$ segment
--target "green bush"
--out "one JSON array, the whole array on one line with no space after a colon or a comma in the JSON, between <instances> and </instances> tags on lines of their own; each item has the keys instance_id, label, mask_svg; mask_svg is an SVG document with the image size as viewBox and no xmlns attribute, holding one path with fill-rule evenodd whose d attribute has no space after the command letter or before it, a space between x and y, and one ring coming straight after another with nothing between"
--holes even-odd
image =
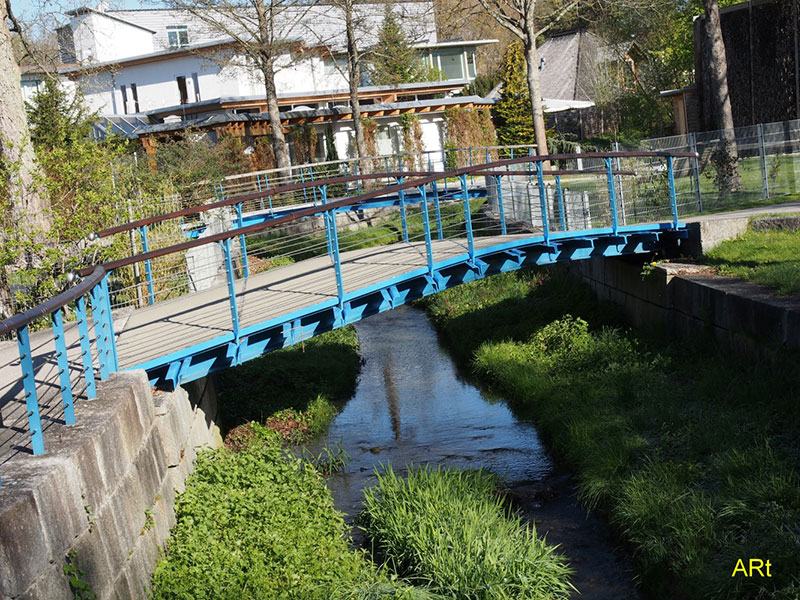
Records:
<instances>
[{"instance_id":1,"label":"green bush","mask_svg":"<svg viewBox=\"0 0 800 600\"><path fill-rule=\"evenodd\" d=\"M378 485L365 491L364 529L372 540L378 555L384 556L396 571L415 580L428 582L432 590L450 598L493 599L550 599L568 596L571 588L568 582L570 571L561 557L537 535L533 526L524 527L519 517L508 514L499 495L494 493L500 480L488 472L433 469L426 467L409 468L407 480L403 480L389 467L377 474Z\"/></svg>"}]
</instances>

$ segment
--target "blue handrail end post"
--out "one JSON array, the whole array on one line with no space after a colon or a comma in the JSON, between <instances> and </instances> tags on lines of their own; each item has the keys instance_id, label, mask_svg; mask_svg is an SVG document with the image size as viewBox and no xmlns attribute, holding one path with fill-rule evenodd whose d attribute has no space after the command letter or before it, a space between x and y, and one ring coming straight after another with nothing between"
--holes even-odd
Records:
<instances>
[{"instance_id":1,"label":"blue handrail end post","mask_svg":"<svg viewBox=\"0 0 800 600\"><path fill-rule=\"evenodd\" d=\"M459 176L459 177L462 188L463 207L465 220L465 226L467 237L469 258L474 262L475 256L474 240L471 217L471 209L469 203L469 196L467 188L467 175L463 174Z\"/></svg>"},{"instance_id":2,"label":"blue handrail end post","mask_svg":"<svg viewBox=\"0 0 800 600\"><path fill-rule=\"evenodd\" d=\"M504 207L501 176L498 175L494 177L496 185L497 196L498 200L498 209L500 217L501 232L502 236L507 234L507 225Z\"/></svg>"},{"instance_id":3,"label":"blue handrail end post","mask_svg":"<svg viewBox=\"0 0 800 600\"><path fill-rule=\"evenodd\" d=\"M111 299L109 291L108 282L109 277L107 273L100 282L103 300L107 312L108 340L108 349L110 357L110 367L112 371L119 371L119 366L113 322Z\"/></svg>"},{"instance_id":4,"label":"blue handrail end post","mask_svg":"<svg viewBox=\"0 0 800 600\"><path fill-rule=\"evenodd\" d=\"M405 201L405 190L399 190L398 197L400 205L401 221L401 225L404 243L409 243L409 239L407 217L407 211ZM404 177L398 177L397 181L399 185L402 185L404 181Z\"/></svg>"},{"instance_id":5,"label":"blue handrail end post","mask_svg":"<svg viewBox=\"0 0 800 600\"><path fill-rule=\"evenodd\" d=\"M618 227L617 204L615 184L612 166L612 158L603 158L606 168L610 210L612 231L615 236L618 232Z\"/></svg>"},{"instance_id":6,"label":"blue handrail end post","mask_svg":"<svg viewBox=\"0 0 800 600\"><path fill-rule=\"evenodd\" d=\"M249 278L249 267L245 234L240 234L239 238L240 244L240 251L242 259L242 264L243 274L245 278ZM242 207L242 203L237 203L235 206L237 217L237 224L238 228L243 228Z\"/></svg>"},{"instance_id":7,"label":"blue handrail end post","mask_svg":"<svg viewBox=\"0 0 800 600\"><path fill-rule=\"evenodd\" d=\"M227 283L231 316L232 330L237 343L239 339L239 319L238 310L235 287L235 278L232 261L231 250L231 239L227 238L219 242L222 246L224 254Z\"/></svg>"},{"instance_id":8,"label":"blue handrail end post","mask_svg":"<svg viewBox=\"0 0 800 600\"><path fill-rule=\"evenodd\" d=\"M148 296L148 305L154 305L154 291L152 271L152 267L150 259L144 260L145 266L145 273ZM148 226L144 225L138 228L142 245L142 252L145 253L149 252L149 246L147 234Z\"/></svg>"},{"instance_id":9,"label":"blue handrail end post","mask_svg":"<svg viewBox=\"0 0 800 600\"><path fill-rule=\"evenodd\" d=\"M101 284L99 283L92 288L90 294L92 309L92 316L93 320L100 376L100 380L107 380L110 374L109 365L109 357L107 345L107 339L105 331L106 327L106 321L105 310L102 300Z\"/></svg>"},{"instance_id":10,"label":"blue handrail end post","mask_svg":"<svg viewBox=\"0 0 800 600\"><path fill-rule=\"evenodd\" d=\"M542 223L543 237L545 244L549 243L550 232L549 229L549 223L548 206L546 191L544 184L543 169L542 162L535 162L536 167L537 185L539 194L541 215Z\"/></svg>"},{"instance_id":11,"label":"blue handrail end post","mask_svg":"<svg viewBox=\"0 0 800 600\"><path fill-rule=\"evenodd\" d=\"M53 330L54 340L59 378L60 389L64 411L64 416L65 424L70 425L76 424L75 418L72 388L69 371L69 367L63 322L62 309L60 308L51 313L51 322Z\"/></svg>"},{"instance_id":12,"label":"blue handrail end post","mask_svg":"<svg viewBox=\"0 0 800 600\"><path fill-rule=\"evenodd\" d=\"M565 208L564 201L562 184L561 183L561 176L557 175L555 176L557 199L559 210L560 222L562 231L567 231Z\"/></svg>"},{"instance_id":13,"label":"blue handrail end post","mask_svg":"<svg viewBox=\"0 0 800 600\"><path fill-rule=\"evenodd\" d=\"M432 276L434 272L434 265L429 214L428 215L427 194L425 186L424 185L417 188L421 197L421 205L423 220L423 224L426 248L427 263L429 274Z\"/></svg>"}]
</instances>

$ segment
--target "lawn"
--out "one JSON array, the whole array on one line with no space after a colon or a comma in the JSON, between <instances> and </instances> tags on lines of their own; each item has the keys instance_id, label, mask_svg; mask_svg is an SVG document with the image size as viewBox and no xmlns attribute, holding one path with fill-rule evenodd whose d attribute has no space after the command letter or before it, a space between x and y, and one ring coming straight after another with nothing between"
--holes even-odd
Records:
<instances>
[{"instance_id":1,"label":"lawn","mask_svg":"<svg viewBox=\"0 0 800 600\"><path fill-rule=\"evenodd\" d=\"M800 231L775 231L757 232L751 230L738 239L726 241L703 257L707 264L714 266L719 274L746 280L776 289L777 293L781 295L800 294Z\"/></svg>"}]
</instances>

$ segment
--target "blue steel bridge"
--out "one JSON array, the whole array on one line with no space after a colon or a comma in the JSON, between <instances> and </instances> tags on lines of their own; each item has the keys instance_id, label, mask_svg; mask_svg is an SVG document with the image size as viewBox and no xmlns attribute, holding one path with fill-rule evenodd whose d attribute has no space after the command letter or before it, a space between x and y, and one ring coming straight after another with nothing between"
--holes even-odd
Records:
<instances>
[{"instance_id":1,"label":"blue steel bridge","mask_svg":"<svg viewBox=\"0 0 800 600\"><path fill-rule=\"evenodd\" d=\"M228 197L221 192L213 202L120 225L94 234L95 244L107 243L119 235L136 242L138 251L127 258L83 268L69 290L31 310L0 322L0 334L15 336L19 354L0 363L2 377L4 446L35 454L45 453L48 427L75 424L75 399L96 397L96 382L119 370L145 369L153 386L174 387L453 286L522 267L597 257L648 253L687 235L678 213L698 210L692 204L680 205L675 192L676 164L694 159L694 153L628 152L514 158L466 166L443 172L361 169L363 173L282 184ZM51 328L31 334L31 324L48 318Z\"/></svg>"}]
</instances>

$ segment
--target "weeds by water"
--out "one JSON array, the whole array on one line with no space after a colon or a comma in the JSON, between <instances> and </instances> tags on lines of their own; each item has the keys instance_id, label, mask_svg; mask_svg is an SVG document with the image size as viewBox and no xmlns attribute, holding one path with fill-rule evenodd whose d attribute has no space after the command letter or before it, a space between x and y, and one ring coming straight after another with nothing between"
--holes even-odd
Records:
<instances>
[{"instance_id":1,"label":"weeds by water","mask_svg":"<svg viewBox=\"0 0 800 600\"><path fill-rule=\"evenodd\" d=\"M405 480L398 476L390 466L377 473L378 485L365 491L365 508L362 518L363 527L375 545L377 554L385 558L394 571L416 581L426 582L432 590L448 598L468 598L478 600L525 599L553 599L566 597L571 589L568 580L570 571L565 562L543 539L538 538L532 525L524 526L518 517L507 512L500 496L494 493L500 480L489 472L411 467Z\"/></svg>"},{"instance_id":2,"label":"weeds by water","mask_svg":"<svg viewBox=\"0 0 800 600\"><path fill-rule=\"evenodd\" d=\"M495 295L487 306L465 310L465 304L480 304L485 287L471 284L433 297L430 307L449 342L461 348L479 376L509 397L517 409L531 416L560 461L575 472L581 501L604 512L634 554L642 587L654 598L800 598L800 481L796 468L800 454L800 423L797 400L800 384L796 355L786 354L784 365L768 366L726 354L705 340L671 344L662 339L643 339L619 327L607 327L614 322L601 307L588 304L586 287L564 279L527 273L498 276L490 285ZM738 558L771 560L771 578L731 576Z\"/></svg>"}]
</instances>

